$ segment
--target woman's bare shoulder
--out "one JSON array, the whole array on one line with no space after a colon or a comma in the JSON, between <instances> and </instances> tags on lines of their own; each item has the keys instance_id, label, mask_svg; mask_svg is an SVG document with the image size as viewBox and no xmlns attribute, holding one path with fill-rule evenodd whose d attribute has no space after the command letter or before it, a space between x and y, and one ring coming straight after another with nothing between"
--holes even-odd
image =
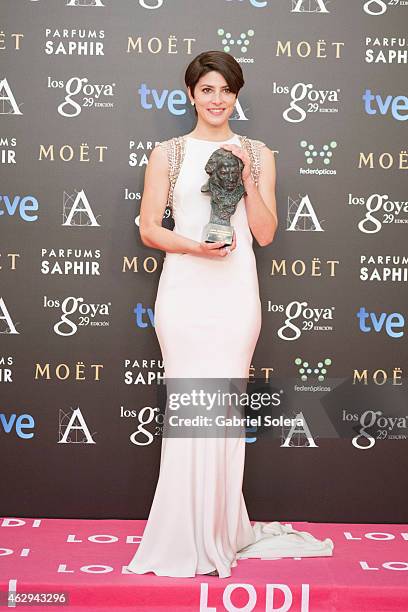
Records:
<instances>
[{"instance_id":1,"label":"woman's bare shoulder","mask_svg":"<svg viewBox=\"0 0 408 612\"><path fill-rule=\"evenodd\" d=\"M175 136L170 138L156 143L155 149L156 148L166 148L170 145L177 141L177 140L185 138L184 134L180 136Z\"/></svg>"},{"instance_id":2,"label":"woman's bare shoulder","mask_svg":"<svg viewBox=\"0 0 408 612\"><path fill-rule=\"evenodd\" d=\"M262 148L267 147L266 143L263 141L258 139L250 138L246 136L245 138L249 141L250 141L252 145L258 148Z\"/></svg>"},{"instance_id":3,"label":"woman's bare shoulder","mask_svg":"<svg viewBox=\"0 0 408 612\"><path fill-rule=\"evenodd\" d=\"M175 136L170 138L156 143L156 144L151 154L151 157L154 153L155 160L156 159L168 160L168 155L172 148L180 138L183 138L183 136Z\"/></svg>"},{"instance_id":4,"label":"woman's bare shoulder","mask_svg":"<svg viewBox=\"0 0 408 612\"><path fill-rule=\"evenodd\" d=\"M153 148L148 161L152 160L155 162L167 162L168 156L168 152L170 144L172 139L161 141L156 143L154 148Z\"/></svg>"}]
</instances>

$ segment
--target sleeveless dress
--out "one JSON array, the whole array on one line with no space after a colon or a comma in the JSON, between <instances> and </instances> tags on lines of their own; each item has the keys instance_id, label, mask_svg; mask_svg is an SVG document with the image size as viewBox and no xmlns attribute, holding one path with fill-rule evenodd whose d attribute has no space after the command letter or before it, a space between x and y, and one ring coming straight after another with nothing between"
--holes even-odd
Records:
<instances>
[{"instance_id":1,"label":"sleeveless dress","mask_svg":"<svg viewBox=\"0 0 408 612\"><path fill-rule=\"evenodd\" d=\"M258 522L251 526L242 491L245 454L245 435L233 437L162 437L160 471L153 501L142 539L134 556L127 567L130 572L141 574L151 572L161 576L190 577L218 570L220 578L229 576L238 559L252 557L273 558L292 556L332 556L333 540L319 541L307 532L301 532L275 521L270 523ZM173 379L248 379L250 365L261 327L261 308L256 261L252 246L253 241L247 218L245 202L242 196L230 221L236 233L236 248L227 256L215 259L183 253L166 253L159 282L154 313L155 329L162 352L166 382ZM175 224L173 232L201 242L203 227L209 222L211 207L209 194L200 192L208 177L204 169L209 156L224 143L242 144L241 136L235 134L226 141L207 141L188 136L183 137L183 159L172 193L172 211Z\"/></svg>"}]
</instances>

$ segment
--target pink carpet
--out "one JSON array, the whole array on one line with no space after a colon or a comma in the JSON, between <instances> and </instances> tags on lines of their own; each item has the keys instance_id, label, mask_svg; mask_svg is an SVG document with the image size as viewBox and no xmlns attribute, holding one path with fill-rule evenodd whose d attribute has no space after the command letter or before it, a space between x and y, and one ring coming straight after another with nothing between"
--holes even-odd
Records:
<instances>
[{"instance_id":1,"label":"pink carpet","mask_svg":"<svg viewBox=\"0 0 408 612\"><path fill-rule=\"evenodd\" d=\"M77 611L117 609L141 610L148 612L193 610L203 612L233 611L302 612L371 612L408 611L408 525L372 524L341 524L292 522L293 528L309 531L319 539L332 538L335 545L333 557L266 560L251 559L239 561L230 578L222 579L217 577L177 578L159 577L153 574L138 575L126 572L126 568L142 536L145 520L106 520L3 518L0 522L0 608L5 608L5 599L9 590L21 594L31 592L53 593L64 592L68 597L68 604L16 605L20 609L60 611L72 607Z\"/></svg>"}]
</instances>

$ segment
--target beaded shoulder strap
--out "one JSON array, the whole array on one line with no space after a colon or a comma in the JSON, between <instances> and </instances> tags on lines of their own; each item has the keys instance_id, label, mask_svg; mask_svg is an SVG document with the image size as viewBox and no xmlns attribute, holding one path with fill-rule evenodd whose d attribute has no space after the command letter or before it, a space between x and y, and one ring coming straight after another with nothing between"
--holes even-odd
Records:
<instances>
[{"instance_id":1,"label":"beaded shoulder strap","mask_svg":"<svg viewBox=\"0 0 408 612\"><path fill-rule=\"evenodd\" d=\"M167 205L173 213L174 209L173 196L175 184L184 158L186 145L186 140L185 136L178 136L162 142L158 145L165 147L167 154L170 186L168 196ZM240 140L241 146L247 150L251 163L251 175L256 185L258 186L260 170L260 149L266 144L261 141L249 138L245 136L238 135Z\"/></svg>"},{"instance_id":2,"label":"beaded shoulder strap","mask_svg":"<svg viewBox=\"0 0 408 612\"><path fill-rule=\"evenodd\" d=\"M173 213L174 208L173 199L174 188L185 154L185 136L178 136L162 142L158 144L166 148L167 154L169 176L170 186L168 196L167 205Z\"/></svg>"},{"instance_id":3,"label":"beaded shoulder strap","mask_svg":"<svg viewBox=\"0 0 408 612\"><path fill-rule=\"evenodd\" d=\"M251 175L257 187L258 185L260 170L260 150L263 146L267 146L262 141L248 138L248 137L239 135L240 140L242 148L245 148L250 158L251 164Z\"/></svg>"}]
</instances>

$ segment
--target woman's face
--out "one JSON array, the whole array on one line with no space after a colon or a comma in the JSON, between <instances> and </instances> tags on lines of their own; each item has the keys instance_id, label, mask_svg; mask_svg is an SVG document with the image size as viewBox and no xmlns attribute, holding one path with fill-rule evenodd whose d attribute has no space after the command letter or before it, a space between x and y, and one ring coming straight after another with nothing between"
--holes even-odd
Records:
<instances>
[{"instance_id":1,"label":"woman's face","mask_svg":"<svg viewBox=\"0 0 408 612\"><path fill-rule=\"evenodd\" d=\"M190 100L195 102L198 118L214 126L218 126L226 123L234 110L234 106L237 95L231 91L224 77L219 73L215 71L211 71L202 76L197 83L194 90L194 98L192 97L190 87L188 89Z\"/></svg>"}]
</instances>

